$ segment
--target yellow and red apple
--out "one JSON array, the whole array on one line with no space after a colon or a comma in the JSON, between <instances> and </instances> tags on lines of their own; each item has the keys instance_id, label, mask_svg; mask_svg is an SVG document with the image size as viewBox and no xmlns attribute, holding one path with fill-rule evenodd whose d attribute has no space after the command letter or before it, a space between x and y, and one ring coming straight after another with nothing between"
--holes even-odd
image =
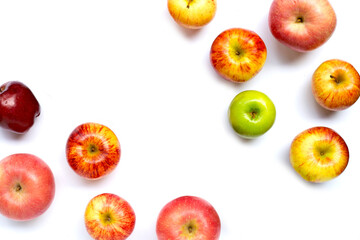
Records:
<instances>
[{"instance_id":1,"label":"yellow and red apple","mask_svg":"<svg viewBox=\"0 0 360 240\"><path fill-rule=\"evenodd\" d=\"M323 107L329 110L336 111L344 110L353 105L358 99L360 95L360 78L359 74L355 68L349 63L342 60L336 59L332 59L324 62L316 69L312 77L312 91L316 101Z\"/></svg>"},{"instance_id":2,"label":"yellow and red apple","mask_svg":"<svg viewBox=\"0 0 360 240\"><path fill-rule=\"evenodd\" d=\"M246 82L255 76L262 68L265 63L267 55L267 50L265 44L258 34L250 30L239 28L232 28L224 31L218 35L212 44L210 52L210 61L216 72L226 79L233 82Z\"/></svg>"},{"instance_id":3,"label":"yellow and red apple","mask_svg":"<svg viewBox=\"0 0 360 240\"><path fill-rule=\"evenodd\" d=\"M340 175L344 171L348 164L349 158L349 151L346 143L342 137L336 132L330 128L321 126L315 127L306 130L297 135L292 142L290 149L290 160L291 164L296 171L298 173L306 180L310 182L324 182L332 179Z\"/></svg>"},{"instance_id":4,"label":"yellow and red apple","mask_svg":"<svg viewBox=\"0 0 360 240\"><path fill-rule=\"evenodd\" d=\"M121 153L120 144L118 139L114 132L108 127L98 123L89 122L80 125L74 129L68 138L66 146L66 155L68 163L73 170L79 175L87 179L98 179L107 175L113 171L119 162Z\"/></svg>"},{"instance_id":5,"label":"yellow and red apple","mask_svg":"<svg viewBox=\"0 0 360 240\"><path fill-rule=\"evenodd\" d=\"M220 219L214 207L207 201L201 198L193 196L182 196L171 201L162 208L157 219L156 230L158 240L180 239L183 240L218 240L220 236L221 226Z\"/></svg>"},{"instance_id":6,"label":"yellow and red apple","mask_svg":"<svg viewBox=\"0 0 360 240\"><path fill-rule=\"evenodd\" d=\"M0 161L0 213L11 219L21 221L30 220L38 217L44 213L50 206L54 198L55 192L55 182L53 174L48 165L41 159L35 155L23 153L9 155Z\"/></svg>"},{"instance_id":7,"label":"yellow and red apple","mask_svg":"<svg viewBox=\"0 0 360 240\"><path fill-rule=\"evenodd\" d=\"M128 238L131 234L135 226L136 218L135 213L133 209L129 203L125 200L117 195L109 193L103 193L92 198L89 202L86 208L84 217L85 221L85 225L88 232L93 239L98 240L124 240Z\"/></svg>"},{"instance_id":8,"label":"yellow and red apple","mask_svg":"<svg viewBox=\"0 0 360 240\"><path fill-rule=\"evenodd\" d=\"M334 10L328 0L273 0L268 17L269 27L274 37L280 42L296 51L302 52L314 50L324 44L332 35L335 29L337 20Z\"/></svg>"},{"instance_id":9,"label":"yellow and red apple","mask_svg":"<svg viewBox=\"0 0 360 240\"><path fill-rule=\"evenodd\" d=\"M173 19L180 25L186 28L194 29L198 29L203 27L207 24L214 18L216 11L217 5L216 0L168 0L168 10Z\"/></svg>"}]
</instances>

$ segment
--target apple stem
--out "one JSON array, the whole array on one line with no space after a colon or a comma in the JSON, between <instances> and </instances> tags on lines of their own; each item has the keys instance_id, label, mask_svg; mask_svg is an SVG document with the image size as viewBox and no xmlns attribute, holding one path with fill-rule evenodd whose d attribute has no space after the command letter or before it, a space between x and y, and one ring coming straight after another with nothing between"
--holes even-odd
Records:
<instances>
[{"instance_id":1,"label":"apple stem","mask_svg":"<svg viewBox=\"0 0 360 240\"><path fill-rule=\"evenodd\" d=\"M303 23L304 21L302 17L298 17L296 20L296 23Z\"/></svg>"},{"instance_id":2,"label":"apple stem","mask_svg":"<svg viewBox=\"0 0 360 240\"><path fill-rule=\"evenodd\" d=\"M15 191L18 192L22 190L22 188L20 184L17 184L15 188Z\"/></svg>"},{"instance_id":3,"label":"apple stem","mask_svg":"<svg viewBox=\"0 0 360 240\"><path fill-rule=\"evenodd\" d=\"M251 113L251 117L253 120L256 116L258 114L254 111L252 111Z\"/></svg>"},{"instance_id":4,"label":"apple stem","mask_svg":"<svg viewBox=\"0 0 360 240\"><path fill-rule=\"evenodd\" d=\"M340 83L339 79L337 78L332 75L330 75L330 78L334 79L334 80L337 84Z\"/></svg>"},{"instance_id":5,"label":"apple stem","mask_svg":"<svg viewBox=\"0 0 360 240\"><path fill-rule=\"evenodd\" d=\"M189 0L187 6L188 10L190 7L190 3L194 0Z\"/></svg>"}]
</instances>

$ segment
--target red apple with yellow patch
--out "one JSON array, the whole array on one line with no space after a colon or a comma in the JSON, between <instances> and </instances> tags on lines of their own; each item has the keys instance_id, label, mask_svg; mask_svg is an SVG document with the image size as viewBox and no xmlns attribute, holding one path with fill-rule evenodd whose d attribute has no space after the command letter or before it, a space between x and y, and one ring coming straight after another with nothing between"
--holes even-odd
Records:
<instances>
[{"instance_id":1,"label":"red apple with yellow patch","mask_svg":"<svg viewBox=\"0 0 360 240\"><path fill-rule=\"evenodd\" d=\"M134 210L128 202L122 198L114 194L108 193L103 193L92 198L88 204L85 211L85 225L88 232L93 239L98 240L124 240L128 238L131 234L135 226L136 218Z\"/></svg>"},{"instance_id":2,"label":"red apple with yellow patch","mask_svg":"<svg viewBox=\"0 0 360 240\"><path fill-rule=\"evenodd\" d=\"M348 164L349 158L349 151L346 143L342 137L332 129L327 127L320 126L308 129L302 132L295 137L290 148L290 160L291 164L296 171L298 173L306 180L310 182L324 182L332 179L340 175L344 171Z\"/></svg>"},{"instance_id":3,"label":"red apple with yellow patch","mask_svg":"<svg viewBox=\"0 0 360 240\"><path fill-rule=\"evenodd\" d=\"M250 30L239 28L231 28L220 33L213 42L210 51L210 57L211 63L217 73L227 80L234 82L246 82L255 76L262 68L265 63L267 55L267 50L265 44L258 34Z\"/></svg>"},{"instance_id":4,"label":"red apple with yellow patch","mask_svg":"<svg viewBox=\"0 0 360 240\"><path fill-rule=\"evenodd\" d=\"M55 193L55 182L53 174L48 165L41 159L35 155L24 153L9 155L0 161L0 213L9 218L14 220L23 221L31 220L40 216L48 209L53 201Z\"/></svg>"},{"instance_id":5,"label":"red apple with yellow patch","mask_svg":"<svg viewBox=\"0 0 360 240\"><path fill-rule=\"evenodd\" d=\"M109 128L101 124L89 122L80 125L74 129L68 138L66 146L66 154L68 163L73 170L79 175L87 179L98 179L103 177L112 172L120 161L121 150L119 141L114 132Z\"/></svg>"},{"instance_id":6,"label":"red apple with yellow patch","mask_svg":"<svg viewBox=\"0 0 360 240\"><path fill-rule=\"evenodd\" d=\"M188 240L218 240L220 236L221 226L220 218L215 209L209 202L201 198L193 196L182 196L171 201L164 206L160 212L157 220L156 229L158 240L167 240L171 239Z\"/></svg>"},{"instance_id":7,"label":"red apple with yellow patch","mask_svg":"<svg viewBox=\"0 0 360 240\"><path fill-rule=\"evenodd\" d=\"M355 68L349 63L342 60L336 59L332 59L324 62L316 69L312 77L312 90L315 100L323 107L329 110L338 111L346 109L353 105L358 99L360 95L360 78L359 74Z\"/></svg>"},{"instance_id":8,"label":"red apple with yellow patch","mask_svg":"<svg viewBox=\"0 0 360 240\"><path fill-rule=\"evenodd\" d=\"M301 52L314 50L324 44L332 35L335 29L337 20L334 10L328 0L273 0L268 17L269 27L273 35L278 41L296 51Z\"/></svg>"},{"instance_id":9,"label":"red apple with yellow patch","mask_svg":"<svg viewBox=\"0 0 360 240\"><path fill-rule=\"evenodd\" d=\"M168 10L173 19L180 25L186 28L193 29L198 29L203 27L209 23L214 17L216 12L217 5L216 0L168 0Z\"/></svg>"}]
</instances>

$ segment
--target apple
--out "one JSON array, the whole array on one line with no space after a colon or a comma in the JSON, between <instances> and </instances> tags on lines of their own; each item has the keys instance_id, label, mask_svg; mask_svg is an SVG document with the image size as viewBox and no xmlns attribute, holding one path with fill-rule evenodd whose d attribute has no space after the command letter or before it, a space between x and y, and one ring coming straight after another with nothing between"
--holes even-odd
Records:
<instances>
[{"instance_id":1,"label":"apple","mask_svg":"<svg viewBox=\"0 0 360 240\"><path fill-rule=\"evenodd\" d=\"M265 63L267 55L267 50L265 44L258 34L250 30L239 28L232 28L224 31L216 37L212 44L210 52L210 60L212 65L216 72L226 79L233 82L244 82L249 80L255 76L262 68Z\"/></svg>"},{"instance_id":2,"label":"apple","mask_svg":"<svg viewBox=\"0 0 360 240\"><path fill-rule=\"evenodd\" d=\"M55 192L55 183L53 173L47 164L37 156L25 153L19 153L17 154L9 155L0 161L0 213L9 218L14 220L23 221L34 219L43 214L50 206L54 198Z\"/></svg>"},{"instance_id":3,"label":"apple","mask_svg":"<svg viewBox=\"0 0 360 240\"><path fill-rule=\"evenodd\" d=\"M269 97L265 94L259 91L253 90L247 90L240 93L234 97L230 104L228 111L228 117L231 125L235 132L242 137L247 138L255 138L260 136L267 132L273 125L275 121L276 115L276 109L273 103Z\"/></svg>"},{"instance_id":4,"label":"apple","mask_svg":"<svg viewBox=\"0 0 360 240\"><path fill-rule=\"evenodd\" d=\"M156 232L158 240L180 239L183 240L215 240L219 239L221 228L221 222L218 214L212 205L204 199L193 196L182 196L171 201L165 205L159 213L156 225Z\"/></svg>"},{"instance_id":5,"label":"apple","mask_svg":"<svg viewBox=\"0 0 360 240\"><path fill-rule=\"evenodd\" d=\"M133 209L127 201L120 197L114 194L108 193L103 193L92 198L86 207L84 219L86 228L91 237L96 240L124 240L128 238L131 234L135 226L136 218L135 213Z\"/></svg>"},{"instance_id":6,"label":"apple","mask_svg":"<svg viewBox=\"0 0 360 240\"><path fill-rule=\"evenodd\" d=\"M355 68L349 63L338 59L332 59L324 62L316 69L312 77L312 89L313 95L316 101L323 107L329 110L337 111L346 109L354 104L358 99L360 95L360 78L359 74Z\"/></svg>"},{"instance_id":7,"label":"apple","mask_svg":"<svg viewBox=\"0 0 360 240\"><path fill-rule=\"evenodd\" d=\"M40 107L39 103L34 95L30 89L24 84L18 81L9 81L0 86L0 126L11 131L15 133L22 134L28 131L33 125L36 117L40 116Z\"/></svg>"},{"instance_id":8,"label":"apple","mask_svg":"<svg viewBox=\"0 0 360 240\"><path fill-rule=\"evenodd\" d=\"M324 44L331 36L335 30L337 19L333 8L327 0L274 0L271 5L268 17L269 28L274 37L283 44L298 52L302 52L314 50Z\"/></svg>"},{"instance_id":9,"label":"apple","mask_svg":"<svg viewBox=\"0 0 360 240\"><path fill-rule=\"evenodd\" d=\"M302 132L295 137L291 144L290 151L290 160L291 164L297 173L307 181L316 183L328 181L340 175L345 169L349 160L349 151L346 143L342 137L332 129L327 127L321 126L310 128Z\"/></svg>"},{"instance_id":10,"label":"apple","mask_svg":"<svg viewBox=\"0 0 360 240\"><path fill-rule=\"evenodd\" d=\"M198 29L203 27L207 24L214 18L216 11L217 5L216 0L168 0L168 10L173 19L180 25L186 28L193 29Z\"/></svg>"},{"instance_id":11,"label":"apple","mask_svg":"<svg viewBox=\"0 0 360 240\"><path fill-rule=\"evenodd\" d=\"M99 179L107 175L114 170L119 162L121 153L120 144L118 139L113 131L108 127L98 123L88 122L78 126L73 130L68 138L66 145L66 155L68 163L73 170L79 175L87 179L93 179L91 180Z\"/></svg>"}]
</instances>

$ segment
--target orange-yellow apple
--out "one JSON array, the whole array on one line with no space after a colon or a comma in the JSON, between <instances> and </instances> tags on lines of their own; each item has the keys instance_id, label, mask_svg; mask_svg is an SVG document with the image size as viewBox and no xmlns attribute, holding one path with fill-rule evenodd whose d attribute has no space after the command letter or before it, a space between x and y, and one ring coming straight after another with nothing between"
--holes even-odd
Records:
<instances>
[{"instance_id":1,"label":"orange-yellow apple","mask_svg":"<svg viewBox=\"0 0 360 240\"><path fill-rule=\"evenodd\" d=\"M101 124L89 122L80 125L74 129L68 138L66 146L66 154L68 163L73 170L79 175L87 179L98 179L104 177L114 170L120 160L121 150L119 141L114 132L109 128Z\"/></svg>"},{"instance_id":2,"label":"orange-yellow apple","mask_svg":"<svg viewBox=\"0 0 360 240\"><path fill-rule=\"evenodd\" d=\"M108 193L103 193L92 198L86 207L84 219L86 228L91 237L96 240L124 240L128 238L131 234L135 226L136 217L133 209L127 201L120 197L114 194Z\"/></svg>"},{"instance_id":3,"label":"orange-yellow apple","mask_svg":"<svg viewBox=\"0 0 360 240\"><path fill-rule=\"evenodd\" d=\"M306 180L310 182L324 182L332 179L340 175L345 169L349 160L349 151L346 143L342 137L332 129L327 127L320 126L308 129L302 132L295 137L290 148L290 161L294 169Z\"/></svg>"},{"instance_id":4,"label":"orange-yellow apple","mask_svg":"<svg viewBox=\"0 0 360 240\"><path fill-rule=\"evenodd\" d=\"M43 214L50 206L54 198L55 192L55 183L53 173L47 164L41 159L35 155L23 153L9 155L0 161L0 213L11 219L22 221L33 219Z\"/></svg>"},{"instance_id":5,"label":"orange-yellow apple","mask_svg":"<svg viewBox=\"0 0 360 240\"><path fill-rule=\"evenodd\" d=\"M269 27L274 37L282 43L296 51L302 52L314 50L322 45L330 38L334 31L336 26L336 15L328 0L274 0L271 5L268 17Z\"/></svg>"},{"instance_id":6,"label":"orange-yellow apple","mask_svg":"<svg viewBox=\"0 0 360 240\"><path fill-rule=\"evenodd\" d=\"M210 57L211 63L217 73L226 79L235 82L244 82L254 77L262 68L265 62L267 55L267 50L265 44L258 34L252 31L240 28L231 28L220 33L213 42L210 51Z\"/></svg>"},{"instance_id":7,"label":"orange-yellow apple","mask_svg":"<svg viewBox=\"0 0 360 240\"><path fill-rule=\"evenodd\" d=\"M338 59L333 59L324 62L316 69L312 77L312 91L315 98L318 103L323 107L329 110L337 111L346 109L354 104L358 99L360 95L360 78L359 74L355 68L349 63Z\"/></svg>"},{"instance_id":8,"label":"orange-yellow apple","mask_svg":"<svg viewBox=\"0 0 360 240\"><path fill-rule=\"evenodd\" d=\"M214 18L216 11L217 5L216 0L168 0L168 9L170 14L175 21L180 25L186 28L197 29L201 28L210 22Z\"/></svg>"},{"instance_id":9,"label":"orange-yellow apple","mask_svg":"<svg viewBox=\"0 0 360 240\"><path fill-rule=\"evenodd\" d=\"M164 206L160 212L157 220L156 229L158 240L167 240L171 239L188 240L215 240L219 239L221 228L221 224L219 216L213 206L205 200L201 198L193 196L182 196L171 201Z\"/></svg>"}]
</instances>

